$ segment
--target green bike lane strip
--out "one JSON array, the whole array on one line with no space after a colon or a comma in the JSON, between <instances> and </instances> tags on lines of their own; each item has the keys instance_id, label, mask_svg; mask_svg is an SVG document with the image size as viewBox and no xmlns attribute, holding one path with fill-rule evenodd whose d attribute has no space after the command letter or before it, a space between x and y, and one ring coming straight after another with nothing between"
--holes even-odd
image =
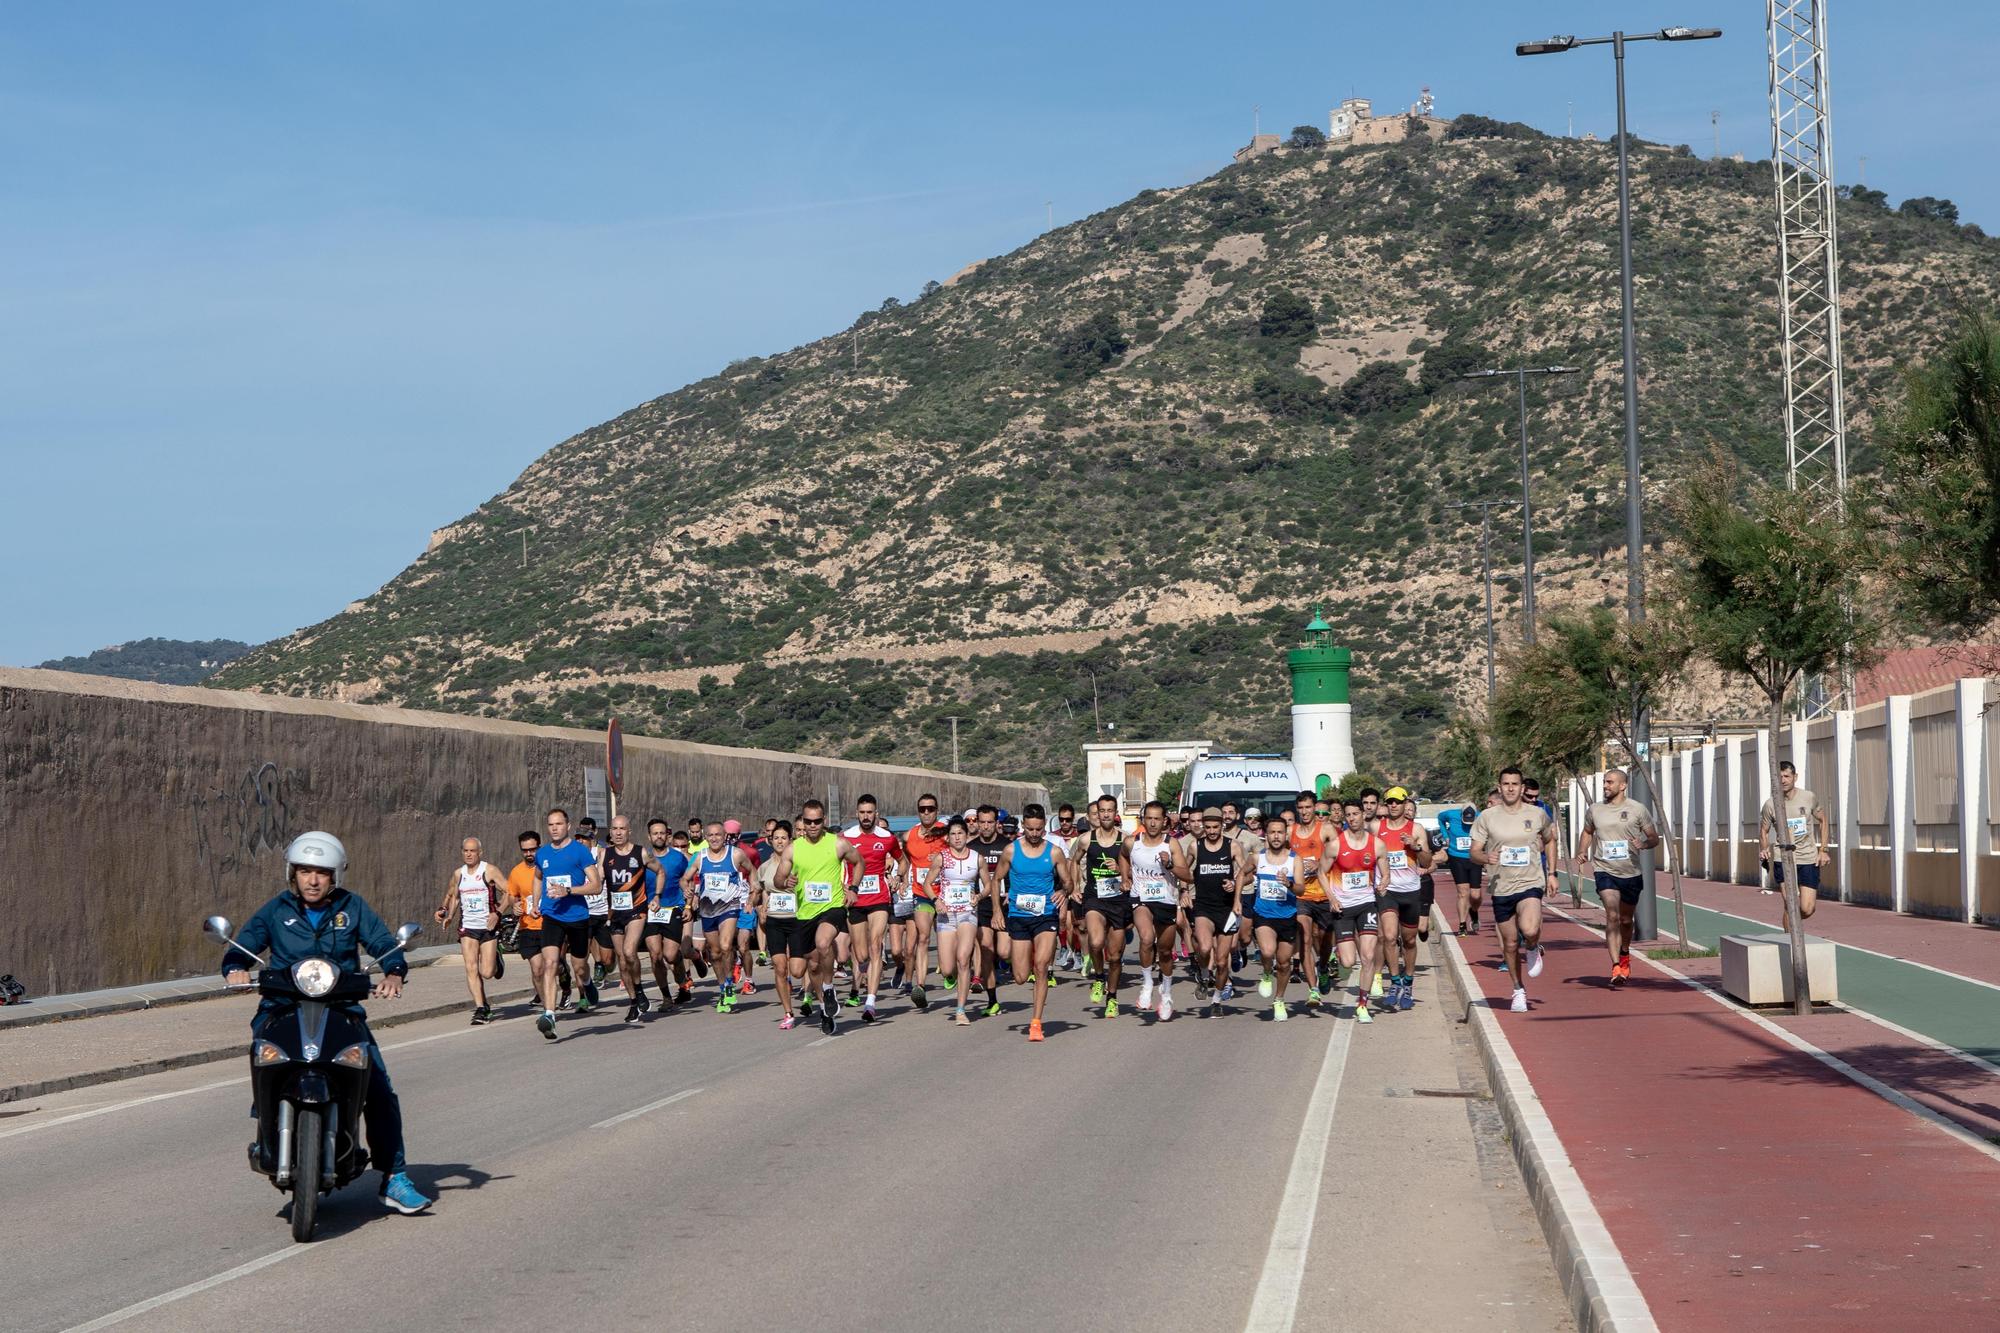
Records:
<instances>
[{"instance_id":1,"label":"green bike lane strip","mask_svg":"<svg viewBox=\"0 0 2000 1333\"><path fill-rule=\"evenodd\" d=\"M1841 1004L1897 1024L1941 1044L2000 1065L2000 990L1835 942ZM1690 947L1716 949L1723 934L1772 933L1777 926L1691 903L1685 903ZM1664 922L1672 911L1671 893L1660 893L1659 909ZM1594 887L1584 884L1587 900L1598 903Z\"/></svg>"}]
</instances>

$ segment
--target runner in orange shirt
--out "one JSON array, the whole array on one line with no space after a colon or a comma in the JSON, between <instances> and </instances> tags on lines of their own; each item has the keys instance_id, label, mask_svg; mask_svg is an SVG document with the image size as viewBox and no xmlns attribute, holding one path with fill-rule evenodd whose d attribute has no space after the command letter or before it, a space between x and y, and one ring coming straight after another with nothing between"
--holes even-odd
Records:
<instances>
[{"instance_id":1,"label":"runner in orange shirt","mask_svg":"<svg viewBox=\"0 0 2000 1333\"><path fill-rule=\"evenodd\" d=\"M927 1009L926 979L937 906L937 887L931 882L933 857L946 848L946 828L938 822L939 798L933 793L921 794L916 806L919 823L903 835L903 849L910 876L907 886L897 891L911 895L914 914L901 924L899 964L914 1005L920 1010Z\"/></svg>"},{"instance_id":2,"label":"runner in orange shirt","mask_svg":"<svg viewBox=\"0 0 2000 1333\"><path fill-rule=\"evenodd\" d=\"M1334 916L1322 876L1326 863L1326 844L1334 831L1332 825L1320 816L1316 793L1306 790L1299 792L1295 802L1295 817L1290 834L1290 848L1298 860L1297 918L1301 927L1300 956L1308 987L1308 1004L1318 1007L1325 991L1331 989L1330 958L1334 943Z\"/></svg>"}]
</instances>

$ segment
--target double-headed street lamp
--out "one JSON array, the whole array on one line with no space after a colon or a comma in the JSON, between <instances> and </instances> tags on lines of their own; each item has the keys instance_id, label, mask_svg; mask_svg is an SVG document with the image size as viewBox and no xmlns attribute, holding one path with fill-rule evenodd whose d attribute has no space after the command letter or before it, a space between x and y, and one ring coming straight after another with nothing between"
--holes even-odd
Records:
<instances>
[{"instance_id":1,"label":"double-headed street lamp","mask_svg":"<svg viewBox=\"0 0 2000 1333\"><path fill-rule=\"evenodd\" d=\"M1610 45L1613 51L1616 77L1618 172L1618 204L1621 251L1622 344L1627 482L1628 617L1634 623L1644 620L1643 534L1641 476L1638 438L1628 142L1624 71L1625 43L1650 40L1674 42L1717 38L1722 30L1714 28L1669 27L1653 32L1629 35L1617 31L1607 37L1583 38L1560 36L1516 45L1517 56L1552 54L1583 46ZM1640 800L1650 803L1654 800L1647 767L1648 738L1645 710L1639 709L1633 719L1633 767ZM1633 937L1648 941L1656 936L1655 894L1642 891ZM1653 887L1653 855L1647 850L1639 856L1646 889Z\"/></svg>"},{"instance_id":2,"label":"double-headed street lamp","mask_svg":"<svg viewBox=\"0 0 2000 1333\"><path fill-rule=\"evenodd\" d=\"M1525 387L1526 377L1530 375L1559 375L1580 373L1578 368L1560 366L1478 370L1461 375L1459 379L1470 380L1511 376L1517 380L1519 408L1519 432L1524 554L1522 603L1524 643L1532 645L1535 641L1535 626L1533 528Z\"/></svg>"}]
</instances>

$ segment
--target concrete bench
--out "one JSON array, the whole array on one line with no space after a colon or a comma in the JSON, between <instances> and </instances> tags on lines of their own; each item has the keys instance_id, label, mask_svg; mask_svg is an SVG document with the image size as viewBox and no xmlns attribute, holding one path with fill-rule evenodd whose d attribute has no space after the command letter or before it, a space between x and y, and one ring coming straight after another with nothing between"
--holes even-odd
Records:
<instances>
[{"instance_id":1,"label":"concrete bench","mask_svg":"<svg viewBox=\"0 0 2000 1333\"><path fill-rule=\"evenodd\" d=\"M1727 935L1720 939L1721 987L1730 996L1751 1006L1789 1004L1793 997L1790 936L1783 932ZM1805 940L1809 991L1812 1002L1825 1003L1838 1001L1836 951L1832 941L1808 935Z\"/></svg>"}]
</instances>

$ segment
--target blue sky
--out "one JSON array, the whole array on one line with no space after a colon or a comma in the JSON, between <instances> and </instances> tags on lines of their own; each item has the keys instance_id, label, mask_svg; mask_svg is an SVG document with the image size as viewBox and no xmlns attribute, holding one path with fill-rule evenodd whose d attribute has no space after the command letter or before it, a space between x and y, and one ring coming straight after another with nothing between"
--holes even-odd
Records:
<instances>
[{"instance_id":1,"label":"blue sky","mask_svg":"<svg viewBox=\"0 0 2000 1333\"><path fill-rule=\"evenodd\" d=\"M1249 136L1255 104L1268 131L1314 122L1349 93L1397 107L1430 84L1442 115L1473 111L1561 132L1573 101L1578 132L1613 124L1608 51L1517 60L1512 43L1558 31L1597 35L1621 12L1634 30L1670 23L1723 25L1721 42L1635 48L1628 67L1634 132L1708 152L1711 109L1721 110L1724 153L1769 154L1762 6L1754 3L1321 5L1155 3L1079 5L524 3L22 3L0 31L0 457L11 501L1 539L0 662L27 663L146 635L261 640L317 620L372 591L422 550L427 534L501 490L524 465L566 436L749 354L776 351L845 326L856 312L1032 238L1052 201L1057 223L1214 170ZM1835 139L1841 175L1889 192L1953 197L1966 219L2000 231L1992 119L1974 100L2000 49L2000 6L1939 2L1906 24L1907 7L1841 4L1832 18Z\"/></svg>"}]
</instances>

